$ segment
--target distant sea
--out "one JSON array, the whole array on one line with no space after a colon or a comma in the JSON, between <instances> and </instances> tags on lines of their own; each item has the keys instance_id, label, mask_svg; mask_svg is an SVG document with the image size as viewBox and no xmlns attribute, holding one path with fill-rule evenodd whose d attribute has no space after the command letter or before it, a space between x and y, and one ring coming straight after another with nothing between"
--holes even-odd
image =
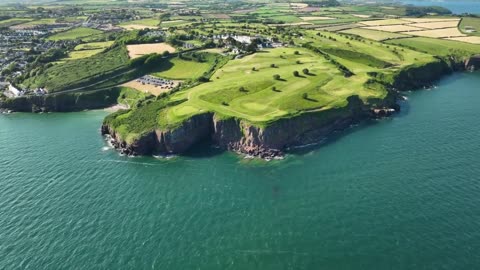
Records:
<instances>
[{"instance_id":1,"label":"distant sea","mask_svg":"<svg viewBox=\"0 0 480 270\"><path fill-rule=\"evenodd\" d=\"M450 9L453 13L458 14L467 13L476 14L480 14L480 1L461 1L463 0L458 1L448 0L431 1L399 0L405 4L410 4L420 6L441 6Z\"/></svg>"}]
</instances>

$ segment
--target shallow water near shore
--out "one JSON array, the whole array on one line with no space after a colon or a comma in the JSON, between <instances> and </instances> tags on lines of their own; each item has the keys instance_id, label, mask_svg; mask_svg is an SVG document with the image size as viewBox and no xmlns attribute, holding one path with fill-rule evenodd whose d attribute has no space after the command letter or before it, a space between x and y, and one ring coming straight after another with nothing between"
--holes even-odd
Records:
<instances>
[{"instance_id":1,"label":"shallow water near shore","mask_svg":"<svg viewBox=\"0 0 480 270\"><path fill-rule=\"evenodd\" d=\"M165 158L141 157L135 158L121 157L107 146L98 129L107 112L97 111L63 114L24 114L0 115L0 269L276 269L476 269L480 263L480 145L479 141L480 129L480 73L461 73L444 78L434 90L407 93L409 100L402 104L402 112L394 117L355 127L327 141L320 147L307 148L280 161L248 160L201 145L185 157Z\"/></svg>"}]
</instances>

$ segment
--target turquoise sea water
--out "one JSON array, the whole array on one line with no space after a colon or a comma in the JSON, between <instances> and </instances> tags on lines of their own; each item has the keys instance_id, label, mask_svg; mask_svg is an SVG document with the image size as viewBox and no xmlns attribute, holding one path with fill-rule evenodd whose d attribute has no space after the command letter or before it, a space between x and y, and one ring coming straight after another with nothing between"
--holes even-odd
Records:
<instances>
[{"instance_id":1,"label":"turquoise sea water","mask_svg":"<svg viewBox=\"0 0 480 270\"><path fill-rule=\"evenodd\" d=\"M441 6L450 9L453 13L458 14L467 13L476 14L480 14L480 0L472 0L468 1L464 0L426 0L422 1L416 0L401 0L399 1L405 4L409 4L419 6Z\"/></svg>"},{"instance_id":2,"label":"turquoise sea water","mask_svg":"<svg viewBox=\"0 0 480 270\"><path fill-rule=\"evenodd\" d=\"M107 150L98 128L106 113L101 111L64 114L17 114L0 117L0 269L300 269L477 269L480 264L480 109L480 74L462 73L448 77L435 89L410 93L401 114L393 118L357 127L319 148L307 150L278 162L246 161L231 153L217 153L209 148L197 149L190 156L165 160L120 157L112 150Z\"/></svg>"}]
</instances>

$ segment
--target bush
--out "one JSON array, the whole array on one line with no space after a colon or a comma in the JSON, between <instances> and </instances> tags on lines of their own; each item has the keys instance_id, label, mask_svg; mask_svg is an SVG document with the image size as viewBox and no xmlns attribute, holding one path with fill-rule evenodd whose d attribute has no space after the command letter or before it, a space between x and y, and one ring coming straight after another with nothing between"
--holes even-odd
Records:
<instances>
[{"instance_id":1,"label":"bush","mask_svg":"<svg viewBox=\"0 0 480 270\"><path fill-rule=\"evenodd\" d=\"M275 64L271 64L270 66L271 68L275 68L277 66Z\"/></svg>"},{"instance_id":2,"label":"bush","mask_svg":"<svg viewBox=\"0 0 480 270\"><path fill-rule=\"evenodd\" d=\"M239 91L242 92L247 92L247 90L242 86L243 87L239 87Z\"/></svg>"},{"instance_id":3,"label":"bush","mask_svg":"<svg viewBox=\"0 0 480 270\"><path fill-rule=\"evenodd\" d=\"M273 75L273 78L276 80L280 80L281 78L281 76L277 74Z\"/></svg>"},{"instance_id":4,"label":"bush","mask_svg":"<svg viewBox=\"0 0 480 270\"><path fill-rule=\"evenodd\" d=\"M297 64L301 64L303 63L299 60L297 60L296 62Z\"/></svg>"},{"instance_id":5,"label":"bush","mask_svg":"<svg viewBox=\"0 0 480 270\"><path fill-rule=\"evenodd\" d=\"M277 89L274 85L271 89L273 90L271 91L275 91L276 93Z\"/></svg>"},{"instance_id":6,"label":"bush","mask_svg":"<svg viewBox=\"0 0 480 270\"><path fill-rule=\"evenodd\" d=\"M298 71L294 71L293 74L296 78L297 77L299 76L299 72Z\"/></svg>"},{"instance_id":7,"label":"bush","mask_svg":"<svg viewBox=\"0 0 480 270\"><path fill-rule=\"evenodd\" d=\"M303 93L302 96L303 99L308 99L308 94L307 93Z\"/></svg>"},{"instance_id":8,"label":"bush","mask_svg":"<svg viewBox=\"0 0 480 270\"><path fill-rule=\"evenodd\" d=\"M302 70L303 74L308 75L310 73L308 69L306 68Z\"/></svg>"},{"instance_id":9,"label":"bush","mask_svg":"<svg viewBox=\"0 0 480 270\"><path fill-rule=\"evenodd\" d=\"M300 54L299 51L295 51L294 53L295 55L299 55Z\"/></svg>"}]
</instances>

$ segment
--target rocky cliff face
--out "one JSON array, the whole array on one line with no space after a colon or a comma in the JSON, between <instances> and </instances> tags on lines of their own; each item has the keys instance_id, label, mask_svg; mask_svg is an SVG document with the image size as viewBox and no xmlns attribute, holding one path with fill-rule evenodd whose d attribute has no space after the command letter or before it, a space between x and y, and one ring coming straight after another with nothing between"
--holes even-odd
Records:
<instances>
[{"instance_id":1,"label":"rocky cliff face","mask_svg":"<svg viewBox=\"0 0 480 270\"><path fill-rule=\"evenodd\" d=\"M472 57L466 61L465 62L465 69L468 70L480 70L480 55L479 55Z\"/></svg>"},{"instance_id":2,"label":"rocky cliff face","mask_svg":"<svg viewBox=\"0 0 480 270\"><path fill-rule=\"evenodd\" d=\"M126 155L175 154L180 154L188 150L195 144L205 140L210 140L216 145L223 149L262 158L271 158L282 155L284 150L290 147L314 143L336 131L345 129L354 123L371 116L368 110L357 96L349 98L349 107L327 112L315 112L305 113L296 117L279 120L264 127L257 126L235 118L222 119L210 113L203 114L195 116L182 123L179 127L169 130L156 130L145 134L130 144L126 143L113 129L106 125L102 125L102 134L111 136L113 145Z\"/></svg>"},{"instance_id":3,"label":"rocky cliff face","mask_svg":"<svg viewBox=\"0 0 480 270\"><path fill-rule=\"evenodd\" d=\"M119 90L115 88L110 89L79 93L61 93L44 96L25 96L12 99L8 99L0 103L0 108L8 109L21 112L64 112L79 111L87 109L95 109L108 107L117 103L117 99L119 95Z\"/></svg>"}]
</instances>

